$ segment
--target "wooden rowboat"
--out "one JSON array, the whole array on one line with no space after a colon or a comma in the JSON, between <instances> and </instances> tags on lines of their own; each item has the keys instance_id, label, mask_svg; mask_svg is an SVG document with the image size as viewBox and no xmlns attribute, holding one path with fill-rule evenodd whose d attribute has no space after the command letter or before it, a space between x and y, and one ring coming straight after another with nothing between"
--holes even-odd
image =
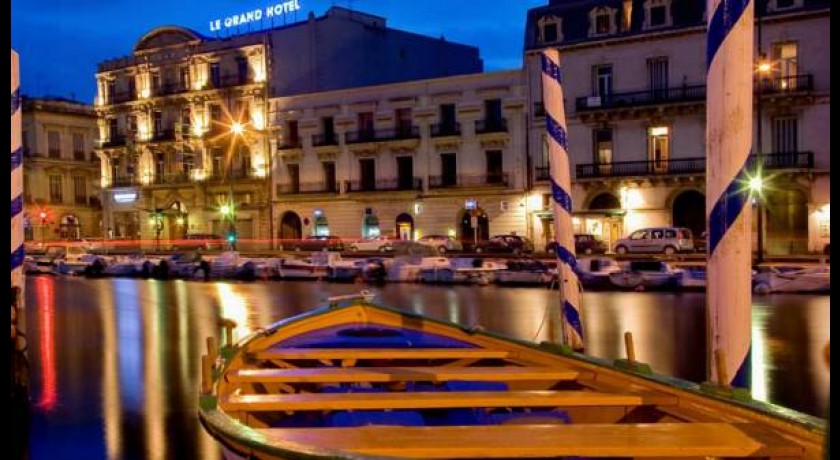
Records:
<instances>
[{"instance_id":1,"label":"wooden rowboat","mask_svg":"<svg viewBox=\"0 0 840 460\"><path fill-rule=\"evenodd\" d=\"M203 383L199 416L206 430L222 444L228 458L544 458L573 456L594 457L763 457L822 458L825 421L767 404L730 398L723 392L709 392L692 383L642 372L643 368L628 360L620 366L598 359L501 337L493 334L370 304L361 300L348 300L278 323L231 346L231 328L227 328L226 345L219 350L214 339L208 339L208 355L203 357Z\"/></svg>"}]
</instances>

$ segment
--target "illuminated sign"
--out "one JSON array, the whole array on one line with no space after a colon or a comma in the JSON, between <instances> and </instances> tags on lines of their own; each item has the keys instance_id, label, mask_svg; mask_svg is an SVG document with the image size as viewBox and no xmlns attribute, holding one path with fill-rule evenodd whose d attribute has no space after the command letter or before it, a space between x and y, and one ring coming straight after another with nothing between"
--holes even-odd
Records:
<instances>
[{"instance_id":1,"label":"illuminated sign","mask_svg":"<svg viewBox=\"0 0 840 460\"><path fill-rule=\"evenodd\" d=\"M469 210L473 210L477 208L477 203L475 199L467 199L465 203L465 208Z\"/></svg>"},{"instance_id":2,"label":"illuminated sign","mask_svg":"<svg viewBox=\"0 0 840 460\"><path fill-rule=\"evenodd\" d=\"M209 25L211 32L217 32L224 29L246 25L255 22L259 22L265 19L272 20L275 18L279 18L287 14L299 11L301 8L298 0L289 0L268 6L263 9L257 9L210 21Z\"/></svg>"},{"instance_id":3,"label":"illuminated sign","mask_svg":"<svg viewBox=\"0 0 840 460\"><path fill-rule=\"evenodd\" d=\"M137 192L123 192L119 193L113 193L113 200L118 203L131 203L136 201L137 197Z\"/></svg>"}]
</instances>

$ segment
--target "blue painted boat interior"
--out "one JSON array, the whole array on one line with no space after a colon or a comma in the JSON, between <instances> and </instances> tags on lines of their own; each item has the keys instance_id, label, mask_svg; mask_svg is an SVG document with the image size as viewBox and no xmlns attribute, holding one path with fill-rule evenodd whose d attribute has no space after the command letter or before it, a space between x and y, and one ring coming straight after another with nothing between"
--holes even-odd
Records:
<instances>
[{"instance_id":1,"label":"blue painted boat interior","mask_svg":"<svg viewBox=\"0 0 840 460\"><path fill-rule=\"evenodd\" d=\"M345 325L314 330L277 343L271 348L477 348L474 344L435 334L409 329L398 328L380 325L361 324L355 325Z\"/></svg>"}]
</instances>

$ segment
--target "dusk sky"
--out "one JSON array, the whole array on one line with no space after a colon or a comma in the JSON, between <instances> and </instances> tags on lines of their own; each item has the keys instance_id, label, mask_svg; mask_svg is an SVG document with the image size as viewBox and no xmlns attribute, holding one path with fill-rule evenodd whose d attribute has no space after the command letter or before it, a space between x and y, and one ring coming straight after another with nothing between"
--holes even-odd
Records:
<instances>
[{"instance_id":1,"label":"dusk sky","mask_svg":"<svg viewBox=\"0 0 840 460\"><path fill-rule=\"evenodd\" d=\"M129 54L142 34L160 25L182 25L206 35L213 35L208 26L211 20L271 5L279 0L149 0L134 2L119 0L12 0L12 47L21 54L22 87L25 94L36 96L48 95L70 97L90 103L94 98L96 64L104 60ZM299 0L301 10L297 20L303 20L309 11L322 16L331 5L348 7L387 18L390 27L438 37L442 35L448 40L479 47L486 71L513 68L521 65L525 16L528 9L547 4L549 0L504 0L497 2L470 0L447 1L365 0Z\"/></svg>"}]
</instances>

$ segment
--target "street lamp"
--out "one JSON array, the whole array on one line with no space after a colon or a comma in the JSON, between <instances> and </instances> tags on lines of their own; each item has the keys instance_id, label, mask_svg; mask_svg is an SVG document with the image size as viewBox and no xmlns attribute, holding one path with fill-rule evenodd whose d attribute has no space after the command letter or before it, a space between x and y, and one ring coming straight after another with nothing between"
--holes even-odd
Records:
<instances>
[{"instance_id":1,"label":"street lamp","mask_svg":"<svg viewBox=\"0 0 840 460\"><path fill-rule=\"evenodd\" d=\"M761 194L763 186L762 171L765 161L763 154L763 124L762 113L764 77L772 71L772 65L761 52L757 67L758 81L756 96L757 99L756 106L757 125L756 130L757 137L756 144L754 175L750 181L750 189L757 194L756 202L757 222L757 254L756 263L759 264L763 262L764 243L764 215L763 198Z\"/></svg>"},{"instance_id":2,"label":"street lamp","mask_svg":"<svg viewBox=\"0 0 840 460\"><path fill-rule=\"evenodd\" d=\"M232 250L236 251L237 234L235 224L235 207L232 202L231 202L220 205L219 211L223 218L228 221L228 232L226 238L231 249Z\"/></svg>"},{"instance_id":3,"label":"street lamp","mask_svg":"<svg viewBox=\"0 0 840 460\"><path fill-rule=\"evenodd\" d=\"M163 212L162 208L156 208L153 212L150 218L150 222L154 227L156 234L155 238L156 240L156 250L160 251L160 238L163 228L164 219Z\"/></svg>"}]
</instances>

